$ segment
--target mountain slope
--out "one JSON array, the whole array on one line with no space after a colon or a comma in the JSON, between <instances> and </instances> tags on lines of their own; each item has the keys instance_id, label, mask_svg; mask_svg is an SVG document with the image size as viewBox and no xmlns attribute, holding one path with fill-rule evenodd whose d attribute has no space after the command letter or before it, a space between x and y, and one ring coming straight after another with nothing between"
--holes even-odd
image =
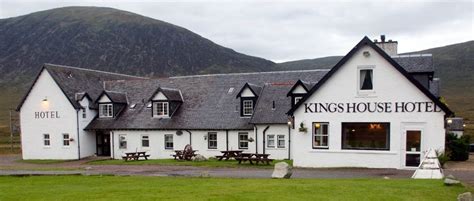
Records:
<instances>
[{"instance_id":1,"label":"mountain slope","mask_svg":"<svg viewBox=\"0 0 474 201\"><path fill-rule=\"evenodd\" d=\"M14 18L0 19L0 83L25 83L25 80L31 80L43 63L50 63L84 67L107 71L147 76L163 76L211 73L262 71L269 71L274 66L273 62L263 59L242 54L216 44L211 41L183 28L161 21L128 12L110 8L90 7L66 7L38 12Z\"/></svg>"}]
</instances>

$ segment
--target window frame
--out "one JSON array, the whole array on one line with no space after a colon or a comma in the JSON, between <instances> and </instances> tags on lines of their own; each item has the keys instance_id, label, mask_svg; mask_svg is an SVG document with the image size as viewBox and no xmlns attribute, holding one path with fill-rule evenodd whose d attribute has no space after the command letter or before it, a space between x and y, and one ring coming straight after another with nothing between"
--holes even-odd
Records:
<instances>
[{"instance_id":1,"label":"window frame","mask_svg":"<svg viewBox=\"0 0 474 201\"><path fill-rule=\"evenodd\" d=\"M168 101L153 101L152 104L152 116L155 117L163 118L164 117L169 117L170 115L169 105L170 105ZM163 112L163 114L161 115L158 114L158 110L160 107ZM161 106L158 105L161 104Z\"/></svg>"},{"instance_id":2,"label":"window frame","mask_svg":"<svg viewBox=\"0 0 474 201\"><path fill-rule=\"evenodd\" d=\"M267 134L266 139L266 144L267 148L276 148L276 144L275 135L273 134ZM273 143L273 145L270 145L270 141L274 142ZM274 139L270 140L270 138L271 137Z\"/></svg>"},{"instance_id":3,"label":"window frame","mask_svg":"<svg viewBox=\"0 0 474 201\"><path fill-rule=\"evenodd\" d=\"M246 99L242 100L242 112L243 116L252 116L254 111L253 112L254 106L254 101L251 99ZM244 103L251 103L250 108L246 107L246 104ZM246 113L246 109L250 109L250 113Z\"/></svg>"},{"instance_id":4,"label":"window frame","mask_svg":"<svg viewBox=\"0 0 474 201\"><path fill-rule=\"evenodd\" d=\"M341 122L341 150L352 150L371 151L390 151L390 146L391 140L390 142L391 136L391 123L389 122ZM344 147L344 141L345 143L344 136L344 124L385 124L387 125L386 140L387 147L382 149L372 148L357 148L359 147L350 148Z\"/></svg>"},{"instance_id":5,"label":"window frame","mask_svg":"<svg viewBox=\"0 0 474 201\"><path fill-rule=\"evenodd\" d=\"M172 134L164 134L164 149L167 150L173 150L174 148L174 135ZM169 143L173 144L171 146L167 146L168 144ZM171 138L171 142L169 142L169 137ZM168 140L167 142L167 138L168 136Z\"/></svg>"},{"instance_id":6,"label":"window frame","mask_svg":"<svg viewBox=\"0 0 474 201\"><path fill-rule=\"evenodd\" d=\"M358 66L357 71L357 90L359 94L368 94L375 93L375 66L369 65L365 66ZM361 83L361 72L365 70L369 70L372 71L372 75L371 79L372 85L372 89L362 89L363 83L362 81Z\"/></svg>"},{"instance_id":7,"label":"window frame","mask_svg":"<svg viewBox=\"0 0 474 201\"><path fill-rule=\"evenodd\" d=\"M217 149L218 145L217 134L217 132L208 132L207 136L208 142L208 149ZM212 139L211 141L211 135L215 135L215 139ZM211 146L211 142L215 142L215 146Z\"/></svg>"},{"instance_id":8,"label":"window frame","mask_svg":"<svg viewBox=\"0 0 474 201\"><path fill-rule=\"evenodd\" d=\"M294 105L295 105L304 98L302 97L304 96L295 96L294 99Z\"/></svg>"},{"instance_id":9,"label":"window frame","mask_svg":"<svg viewBox=\"0 0 474 201\"><path fill-rule=\"evenodd\" d=\"M43 146L46 147L51 147L51 135L48 133L43 133ZM45 137L48 136L48 138ZM45 143L48 142L47 144Z\"/></svg>"},{"instance_id":10,"label":"window frame","mask_svg":"<svg viewBox=\"0 0 474 201\"><path fill-rule=\"evenodd\" d=\"M312 148L315 149L329 149L330 135L330 126L329 122L312 122ZM316 137L321 137L319 138L324 139L324 137L327 137L327 141L325 146L317 145L315 145L316 140ZM320 134L316 133L316 124L320 124L321 126L321 132ZM323 125L326 125L327 127L327 132L325 135L323 132L323 128L322 130Z\"/></svg>"},{"instance_id":11,"label":"window frame","mask_svg":"<svg viewBox=\"0 0 474 201\"><path fill-rule=\"evenodd\" d=\"M145 135L141 135L141 147L148 148L150 147L150 139L149 135L145 134L147 135L143 134ZM145 141L147 141L147 145L145 147L144 142ZM147 137L146 138L146 139L143 138Z\"/></svg>"},{"instance_id":12,"label":"window frame","mask_svg":"<svg viewBox=\"0 0 474 201\"><path fill-rule=\"evenodd\" d=\"M249 143L248 138L249 140L249 136L248 132L239 132L238 135L238 145L239 149L248 149L249 147ZM241 136L247 136L247 138L245 140L241 139ZM247 145L246 147L242 146L241 147L242 143L246 143Z\"/></svg>"},{"instance_id":13,"label":"window frame","mask_svg":"<svg viewBox=\"0 0 474 201\"><path fill-rule=\"evenodd\" d=\"M114 116L114 111L113 113L114 108L113 103L99 103L99 118L113 118ZM103 110L105 106L105 112L108 113L104 115Z\"/></svg>"},{"instance_id":14,"label":"window frame","mask_svg":"<svg viewBox=\"0 0 474 201\"><path fill-rule=\"evenodd\" d=\"M127 138L127 134L119 134L118 137L118 143L119 149L127 149L128 143ZM123 140L122 138L123 136ZM125 144L122 144L123 143Z\"/></svg>"},{"instance_id":15,"label":"window frame","mask_svg":"<svg viewBox=\"0 0 474 201\"><path fill-rule=\"evenodd\" d=\"M286 144L285 135L277 135L276 142L277 148L286 148ZM280 147L280 141L283 141L283 143ZM283 139L280 139L281 136Z\"/></svg>"},{"instance_id":16,"label":"window frame","mask_svg":"<svg viewBox=\"0 0 474 201\"><path fill-rule=\"evenodd\" d=\"M82 111L82 118L85 119L87 118L87 113L86 109L88 108L83 108Z\"/></svg>"},{"instance_id":17,"label":"window frame","mask_svg":"<svg viewBox=\"0 0 474 201\"><path fill-rule=\"evenodd\" d=\"M70 145L71 137L70 139L70 134L68 133L62 133L63 141L63 147L69 147ZM66 135L67 137L67 138L65 137Z\"/></svg>"}]
</instances>

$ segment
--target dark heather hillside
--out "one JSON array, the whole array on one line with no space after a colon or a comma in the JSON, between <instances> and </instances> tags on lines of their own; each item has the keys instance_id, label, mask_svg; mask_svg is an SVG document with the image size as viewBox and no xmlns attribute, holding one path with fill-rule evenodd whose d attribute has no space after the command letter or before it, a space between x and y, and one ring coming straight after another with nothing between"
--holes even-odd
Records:
<instances>
[{"instance_id":1,"label":"dark heather hillside","mask_svg":"<svg viewBox=\"0 0 474 201\"><path fill-rule=\"evenodd\" d=\"M0 83L14 82L19 83L28 83L39 69L43 63L50 63L74 66L135 75L152 76L189 75L193 74L239 72L269 71L274 66L273 62L263 59L242 54L216 44L211 41L183 28L161 21L128 12L110 8L90 7L67 7L38 12L14 18L0 19Z\"/></svg>"}]
</instances>

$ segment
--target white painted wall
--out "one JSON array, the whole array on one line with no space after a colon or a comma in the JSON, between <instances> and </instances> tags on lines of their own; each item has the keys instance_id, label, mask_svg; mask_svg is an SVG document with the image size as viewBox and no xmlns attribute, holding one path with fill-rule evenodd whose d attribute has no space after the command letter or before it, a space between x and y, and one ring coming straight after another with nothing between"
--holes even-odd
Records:
<instances>
[{"instance_id":1,"label":"white painted wall","mask_svg":"<svg viewBox=\"0 0 474 201\"><path fill-rule=\"evenodd\" d=\"M304 94L308 92L300 85L298 85L293 91L293 93L295 93Z\"/></svg>"},{"instance_id":2,"label":"white painted wall","mask_svg":"<svg viewBox=\"0 0 474 201\"><path fill-rule=\"evenodd\" d=\"M263 153L264 149L263 142L263 140L267 141L267 134L268 135L275 135L275 144L275 148L269 148L267 142L265 144L265 152L266 154L270 154L269 158L274 159L288 159L289 138L288 137L288 128L287 124L272 124L268 125L260 125L257 126L258 144L258 153ZM276 146L277 144L277 135L284 135L285 137L285 148L279 148ZM269 126L269 127L265 133L265 137L263 134L264 131L267 126Z\"/></svg>"},{"instance_id":3,"label":"white painted wall","mask_svg":"<svg viewBox=\"0 0 474 201\"><path fill-rule=\"evenodd\" d=\"M91 110L89 107L89 103L90 101L86 98L83 99L83 100L79 102L81 106L85 108L86 112L86 118L83 118L82 110L79 111L79 128L80 154L81 158L87 157L96 154L96 135L94 131L85 131L84 129L94 118L97 114L97 110Z\"/></svg>"},{"instance_id":4,"label":"white painted wall","mask_svg":"<svg viewBox=\"0 0 474 201\"><path fill-rule=\"evenodd\" d=\"M77 128L77 115L76 111L48 72L43 70L24 103L20 111L21 134L22 152L23 159L78 159ZM35 119L35 112L42 111L57 111L60 118L54 118ZM67 133L75 140L70 142L70 146L66 147L63 146L63 133ZM48 148L43 145L43 136L44 132L50 134L51 144ZM43 101L46 97L47 101Z\"/></svg>"},{"instance_id":5,"label":"white painted wall","mask_svg":"<svg viewBox=\"0 0 474 201\"><path fill-rule=\"evenodd\" d=\"M166 96L161 92L158 92L153 98L153 100L167 100Z\"/></svg>"},{"instance_id":6,"label":"white painted wall","mask_svg":"<svg viewBox=\"0 0 474 201\"><path fill-rule=\"evenodd\" d=\"M241 97L255 97L255 95L247 86L241 94Z\"/></svg>"},{"instance_id":7,"label":"white painted wall","mask_svg":"<svg viewBox=\"0 0 474 201\"><path fill-rule=\"evenodd\" d=\"M305 113L304 104L294 112L296 129L292 129L292 154L295 166L304 167L359 167L382 168L404 168L404 157L405 139L404 132L406 128L412 126L423 129L421 146L423 151L429 148L444 150L444 112L422 113L415 112L411 113ZM326 102L335 102L339 103L352 102L399 102L432 101L411 83L407 79L371 48L367 46L362 48L323 85L305 103ZM341 122L390 122L390 151L341 150ZM358 67L363 65L374 66L374 85L375 93L367 96L358 95ZM312 148L312 122L329 122L329 149L325 150ZM302 121L308 128L308 133L298 132L298 126ZM361 54L367 50L372 54L367 58Z\"/></svg>"},{"instance_id":8,"label":"white painted wall","mask_svg":"<svg viewBox=\"0 0 474 201\"><path fill-rule=\"evenodd\" d=\"M108 103L112 102L107 96L106 94L101 94L103 95L99 98L98 102L101 103Z\"/></svg>"},{"instance_id":9,"label":"white painted wall","mask_svg":"<svg viewBox=\"0 0 474 201\"><path fill-rule=\"evenodd\" d=\"M119 131L113 131L112 134L113 149L112 154L115 159L121 159L125 152L146 151L152 159L157 159L172 158L172 156L175 152L172 150L166 150L164 147L164 134L173 134L174 146L174 150L184 150L185 145L189 144L190 137L188 132L184 131L181 136L176 136L176 130L164 131L151 131L121 130ZM192 131L192 146L194 150L199 150L195 153L210 157L214 157L218 155L222 155L221 151L227 150L226 143L226 131ZM228 150L238 150L238 132L244 132L242 131L229 131L229 141ZM217 132L218 148L216 149L208 149L207 137L204 139L208 132ZM127 135L127 149L119 149L119 135L123 134ZM150 145L149 147L142 147L141 138L142 135L149 135ZM249 142L249 148L243 152L255 153L255 142ZM254 137L253 129L248 131L244 131L249 133L249 137Z\"/></svg>"}]
</instances>

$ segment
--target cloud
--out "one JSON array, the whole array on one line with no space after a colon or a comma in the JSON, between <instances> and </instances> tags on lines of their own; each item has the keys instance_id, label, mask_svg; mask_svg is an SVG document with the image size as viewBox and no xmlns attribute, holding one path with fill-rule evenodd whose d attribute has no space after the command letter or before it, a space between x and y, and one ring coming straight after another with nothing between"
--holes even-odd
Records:
<instances>
[{"instance_id":1,"label":"cloud","mask_svg":"<svg viewBox=\"0 0 474 201\"><path fill-rule=\"evenodd\" d=\"M247 1L218 1L172 2L164 1L160 2L144 1L137 3L130 1L38 1L7 1L1 0L0 18L22 15L36 11L64 6L81 5L114 7L172 23L190 30L219 44L243 53L276 61L283 61L335 55L344 55L365 35L374 38L381 34L386 34L388 38L399 41L399 51L406 52L440 46L474 39L473 12L474 14L473 1L440 1L436 2L426 1L307 1L296 2L292 1L263 2Z\"/></svg>"}]
</instances>

